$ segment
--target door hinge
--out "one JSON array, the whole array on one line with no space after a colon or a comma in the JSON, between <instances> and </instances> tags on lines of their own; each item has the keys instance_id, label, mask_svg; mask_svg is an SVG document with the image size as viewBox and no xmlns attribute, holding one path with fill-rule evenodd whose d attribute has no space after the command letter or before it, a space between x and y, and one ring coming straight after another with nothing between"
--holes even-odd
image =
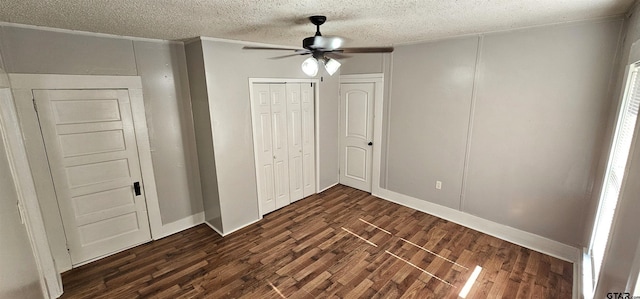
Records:
<instances>
[{"instance_id":1,"label":"door hinge","mask_svg":"<svg viewBox=\"0 0 640 299\"><path fill-rule=\"evenodd\" d=\"M24 210L20 201L17 201L17 207L21 221L21 224L25 225L26 223L26 217L24 211Z\"/></svg>"},{"instance_id":2,"label":"door hinge","mask_svg":"<svg viewBox=\"0 0 640 299\"><path fill-rule=\"evenodd\" d=\"M37 105L34 97L32 100L34 109L37 113L38 112Z\"/></svg>"}]
</instances>

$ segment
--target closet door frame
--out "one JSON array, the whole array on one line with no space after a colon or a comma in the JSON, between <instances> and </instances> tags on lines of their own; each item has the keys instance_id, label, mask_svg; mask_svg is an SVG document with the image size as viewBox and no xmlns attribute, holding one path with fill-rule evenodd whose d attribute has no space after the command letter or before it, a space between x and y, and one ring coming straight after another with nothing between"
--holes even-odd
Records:
<instances>
[{"instance_id":1,"label":"closet door frame","mask_svg":"<svg viewBox=\"0 0 640 299\"><path fill-rule=\"evenodd\" d=\"M319 179L320 177L319 172L320 168L318 156L319 150L319 123L320 99L319 86L320 80L315 78L307 79L281 78L249 78L249 89L252 120L252 130L255 132L256 127L253 119L254 111L254 94L253 87L254 83L265 84L275 83L275 84L298 83L306 83L314 85L314 141L315 144L314 149L315 153L314 157L315 161L314 165L315 167L315 193L319 193ZM255 150L256 138L256 134L253 134L254 152L255 165L258 165L258 157ZM262 219L264 214L261 201L260 203L260 197L258 194L258 203L260 219Z\"/></svg>"}]
</instances>

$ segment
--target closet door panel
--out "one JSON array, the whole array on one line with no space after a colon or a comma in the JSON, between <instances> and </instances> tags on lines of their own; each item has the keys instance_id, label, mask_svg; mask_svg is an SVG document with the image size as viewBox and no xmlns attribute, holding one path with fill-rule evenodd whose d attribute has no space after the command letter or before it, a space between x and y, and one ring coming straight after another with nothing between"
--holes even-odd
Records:
<instances>
[{"instance_id":1,"label":"closet door panel","mask_svg":"<svg viewBox=\"0 0 640 299\"><path fill-rule=\"evenodd\" d=\"M303 197L306 197L316 193L315 140L315 91L312 85L313 84L304 83L300 84L301 104L302 148L303 190Z\"/></svg>"},{"instance_id":2,"label":"closet door panel","mask_svg":"<svg viewBox=\"0 0 640 299\"><path fill-rule=\"evenodd\" d=\"M288 125L287 120L287 115L286 92L285 84L270 84L272 135L273 137L272 143L273 157L276 209L282 208L290 203L289 172L289 158L287 129Z\"/></svg>"},{"instance_id":3,"label":"closet door panel","mask_svg":"<svg viewBox=\"0 0 640 299\"><path fill-rule=\"evenodd\" d=\"M289 168L289 176L290 198L291 202L297 201L303 198L303 154L302 131L301 97L300 83L286 83L287 109L287 118L288 124L287 128L288 134Z\"/></svg>"},{"instance_id":4,"label":"closet door panel","mask_svg":"<svg viewBox=\"0 0 640 299\"><path fill-rule=\"evenodd\" d=\"M276 210L276 205L274 187L274 172L272 142L271 99L270 87L269 84L253 84L253 102L254 138L255 144L254 149L256 152L256 174L258 186L258 196L263 214Z\"/></svg>"}]
</instances>

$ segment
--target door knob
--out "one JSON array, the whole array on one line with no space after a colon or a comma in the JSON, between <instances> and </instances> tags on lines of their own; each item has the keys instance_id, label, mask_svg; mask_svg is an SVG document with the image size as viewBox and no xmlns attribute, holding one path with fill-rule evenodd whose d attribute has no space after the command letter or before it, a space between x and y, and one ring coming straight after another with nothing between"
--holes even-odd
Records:
<instances>
[{"instance_id":1,"label":"door knob","mask_svg":"<svg viewBox=\"0 0 640 299\"><path fill-rule=\"evenodd\" d=\"M368 146L372 146L373 144L374 143L370 142L369 141Z\"/></svg>"}]
</instances>

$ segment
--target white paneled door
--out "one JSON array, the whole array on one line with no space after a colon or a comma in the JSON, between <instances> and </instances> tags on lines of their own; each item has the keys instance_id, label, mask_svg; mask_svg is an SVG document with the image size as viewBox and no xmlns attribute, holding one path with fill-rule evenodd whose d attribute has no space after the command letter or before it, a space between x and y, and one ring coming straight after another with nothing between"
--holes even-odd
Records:
<instances>
[{"instance_id":1,"label":"white paneled door","mask_svg":"<svg viewBox=\"0 0 640 299\"><path fill-rule=\"evenodd\" d=\"M303 197L306 197L316 193L316 179L315 156L315 128L314 89L312 84L303 83L300 84L301 92L301 115L302 119L301 123L302 127L302 142L303 164L303 173L302 177L303 183Z\"/></svg>"},{"instance_id":2,"label":"white paneled door","mask_svg":"<svg viewBox=\"0 0 640 299\"><path fill-rule=\"evenodd\" d=\"M270 89L269 84L253 84L253 99L252 108L253 112L254 140L254 147L256 159L256 167L257 191L263 213L267 213L276 210L274 186L274 173L273 166L274 156L272 148L272 131Z\"/></svg>"},{"instance_id":3,"label":"white paneled door","mask_svg":"<svg viewBox=\"0 0 640 299\"><path fill-rule=\"evenodd\" d=\"M254 146L256 162L256 174L258 189L258 196L263 215L315 193L315 154L314 89L310 83L286 83L252 83L252 104L254 139Z\"/></svg>"},{"instance_id":4,"label":"white paneled door","mask_svg":"<svg viewBox=\"0 0 640 299\"><path fill-rule=\"evenodd\" d=\"M270 89L271 113L271 129L272 139L273 161L275 200L275 205L276 209L282 208L290 203L289 155L288 142L287 102L285 84L271 84Z\"/></svg>"},{"instance_id":5,"label":"white paneled door","mask_svg":"<svg viewBox=\"0 0 640 299\"><path fill-rule=\"evenodd\" d=\"M372 175L373 135L374 95L375 83L342 83L340 89L341 98L340 127L340 183L344 185L350 186L364 191L371 192Z\"/></svg>"},{"instance_id":6,"label":"white paneled door","mask_svg":"<svg viewBox=\"0 0 640 299\"><path fill-rule=\"evenodd\" d=\"M300 84L296 83L286 83L286 89L288 132L288 146L289 158L290 180L290 201L293 202L303 198L303 153L302 130L302 122L301 91Z\"/></svg>"},{"instance_id":7,"label":"white paneled door","mask_svg":"<svg viewBox=\"0 0 640 299\"><path fill-rule=\"evenodd\" d=\"M75 265L149 241L151 238L136 141L128 90L34 90L33 92L59 207L62 218L72 263Z\"/></svg>"}]
</instances>

